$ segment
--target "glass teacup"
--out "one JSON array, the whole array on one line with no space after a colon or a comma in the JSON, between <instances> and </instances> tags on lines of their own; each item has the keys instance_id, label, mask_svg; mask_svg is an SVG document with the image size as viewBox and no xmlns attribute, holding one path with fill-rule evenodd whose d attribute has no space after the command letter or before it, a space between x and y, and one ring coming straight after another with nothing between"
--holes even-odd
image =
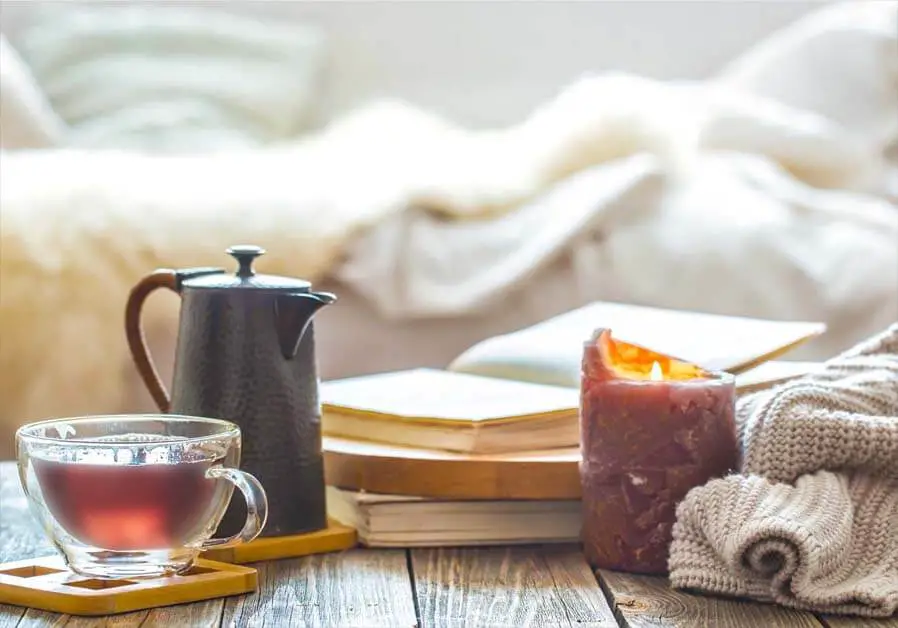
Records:
<instances>
[{"instance_id":1,"label":"glass teacup","mask_svg":"<svg viewBox=\"0 0 898 628\"><path fill-rule=\"evenodd\" d=\"M189 571L201 550L251 541L261 532L267 517L267 499L263 488L256 478L238 469L242 435L235 423L209 418L149 414L84 417L44 421L23 426L15 433L19 474L31 509L73 572L94 578L127 579L172 575ZM247 519L242 531L227 539L211 539L230 501L235 485L242 493L247 505Z\"/></svg>"}]
</instances>

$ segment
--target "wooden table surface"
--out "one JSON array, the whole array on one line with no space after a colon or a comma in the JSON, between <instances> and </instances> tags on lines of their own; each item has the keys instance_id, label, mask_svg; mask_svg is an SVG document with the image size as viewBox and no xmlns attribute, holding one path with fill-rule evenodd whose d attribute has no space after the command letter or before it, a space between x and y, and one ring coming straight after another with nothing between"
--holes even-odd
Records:
<instances>
[{"instance_id":1,"label":"wooden table surface","mask_svg":"<svg viewBox=\"0 0 898 628\"><path fill-rule=\"evenodd\" d=\"M575 546L543 546L470 549L356 550L259 564L259 589L255 594L131 613L105 618L80 618L0 605L0 628L111 626L118 628L247 626L280 628L308 626L362 627L541 627L720 627L773 628L787 626L813 628L830 627L898 628L898 619L871 620L825 617L759 604L684 594L670 590L665 579L601 572L596 579ZM30 515L13 463L0 463L0 563L54 552Z\"/></svg>"}]
</instances>

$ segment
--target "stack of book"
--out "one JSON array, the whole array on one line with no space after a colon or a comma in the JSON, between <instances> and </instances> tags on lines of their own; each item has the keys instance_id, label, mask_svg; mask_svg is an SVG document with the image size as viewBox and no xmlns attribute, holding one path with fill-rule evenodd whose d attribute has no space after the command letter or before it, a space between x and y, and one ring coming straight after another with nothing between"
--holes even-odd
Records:
<instances>
[{"instance_id":1,"label":"stack of book","mask_svg":"<svg viewBox=\"0 0 898 628\"><path fill-rule=\"evenodd\" d=\"M328 509L331 516L356 529L361 543L370 547L416 547L498 545L537 543L574 542L579 538L581 512L579 500L451 500L412 496L376 494L328 487Z\"/></svg>"},{"instance_id":2,"label":"stack of book","mask_svg":"<svg viewBox=\"0 0 898 628\"><path fill-rule=\"evenodd\" d=\"M426 458L472 459L543 450L565 452L577 449L579 436L579 359L584 342L596 327L610 328L615 337L712 369L734 372L739 393L761 389L807 373L815 363L770 361L824 331L820 323L766 321L603 303L597 303L534 327L492 340L460 357L447 370L419 369L362 376L322 383L322 432L329 438L418 452ZM374 547L400 547L565 542L577 540L580 530L580 503L569 495L543 499L519 499L510 485L488 498L467 498L458 478L447 477L453 497L405 493L409 482L395 481L396 491L374 493L364 490L364 477L349 485L328 487L329 515L356 528L362 544ZM377 485L390 487L389 477L380 477ZM428 487L442 478L431 478Z\"/></svg>"}]
</instances>

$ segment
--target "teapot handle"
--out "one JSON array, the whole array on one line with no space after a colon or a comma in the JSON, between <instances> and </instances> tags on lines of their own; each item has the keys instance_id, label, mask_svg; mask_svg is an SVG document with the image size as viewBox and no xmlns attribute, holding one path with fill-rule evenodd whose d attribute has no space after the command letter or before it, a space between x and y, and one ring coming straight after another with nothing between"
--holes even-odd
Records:
<instances>
[{"instance_id":1,"label":"teapot handle","mask_svg":"<svg viewBox=\"0 0 898 628\"><path fill-rule=\"evenodd\" d=\"M160 269L143 278L131 291L125 309L125 328L128 345L134 362L143 381L161 412L166 413L170 410L171 403L169 395L151 358L140 321L143 304L149 295L159 288L166 288L180 295L180 283L176 270Z\"/></svg>"},{"instance_id":2,"label":"teapot handle","mask_svg":"<svg viewBox=\"0 0 898 628\"><path fill-rule=\"evenodd\" d=\"M150 294L159 288L167 288L180 296L183 281L190 278L210 274L222 273L226 270L219 268L198 268L185 270L160 269L143 278L130 292L125 309L125 325L126 337L133 360L141 377L153 399L162 413L170 412L171 402L169 394L151 358L140 321L143 304Z\"/></svg>"}]
</instances>

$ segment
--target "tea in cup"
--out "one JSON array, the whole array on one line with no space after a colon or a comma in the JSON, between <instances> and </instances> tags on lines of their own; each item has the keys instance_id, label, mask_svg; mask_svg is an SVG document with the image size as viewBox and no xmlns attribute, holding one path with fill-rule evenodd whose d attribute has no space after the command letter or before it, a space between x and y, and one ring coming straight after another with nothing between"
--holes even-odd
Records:
<instances>
[{"instance_id":1,"label":"tea in cup","mask_svg":"<svg viewBox=\"0 0 898 628\"><path fill-rule=\"evenodd\" d=\"M263 488L255 477L238 469L241 445L240 427L226 421L207 418L152 414L85 417L44 421L23 426L16 434L19 475L31 509L73 572L95 578L129 579L171 575L189 571L202 550L252 541L261 532L267 517L267 499ZM236 485L247 503L247 519L242 531L226 539L211 538L223 517Z\"/></svg>"}]
</instances>

